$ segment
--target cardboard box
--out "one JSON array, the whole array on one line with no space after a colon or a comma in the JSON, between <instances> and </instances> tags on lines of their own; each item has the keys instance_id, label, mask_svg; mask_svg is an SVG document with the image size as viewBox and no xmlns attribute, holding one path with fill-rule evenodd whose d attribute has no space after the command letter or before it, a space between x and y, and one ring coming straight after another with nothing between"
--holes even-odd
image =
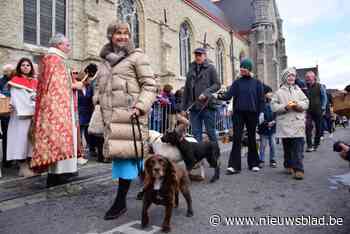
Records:
<instances>
[{"instance_id":1,"label":"cardboard box","mask_svg":"<svg viewBox=\"0 0 350 234\"><path fill-rule=\"evenodd\" d=\"M345 116L349 118L350 118L350 93L337 93L333 95L333 112L341 116Z\"/></svg>"},{"instance_id":2,"label":"cardboard box","mask_svg":"<svg viewBox=\"0 0 350 234\"><path fill-rule=\"evenodd\" d=\"M10 115L10 111L9 107L10 103L10 98L6 97L1 97L0 100L0 116L5 116Z\"/></svg>"}]
</instances>

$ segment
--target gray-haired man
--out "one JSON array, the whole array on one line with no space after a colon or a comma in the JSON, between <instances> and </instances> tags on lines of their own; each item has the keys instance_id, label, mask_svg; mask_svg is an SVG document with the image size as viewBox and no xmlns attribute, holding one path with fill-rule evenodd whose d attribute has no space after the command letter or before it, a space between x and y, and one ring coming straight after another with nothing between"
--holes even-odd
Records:
<instances>
[{"instance_id":1,"label":"gray-haired man","mask_svg":"<svg viewBox=\"0 0 350 234\"><path fill-rule=\"evenodd\" d=\"M33 135L34 139L33 150L33 155L31 163L31 168L39 170L48 169L48 175L47 186L49 187L67 182L77 171L77 120L74 109L73 88L72 79L66 63L67 57L71 49L69 40L63 34L57 34L50 41L51 46L46 54L42 59L40 63L40 78L38 84L34 122L34 128Z\"/></svg>"}]
</instances>

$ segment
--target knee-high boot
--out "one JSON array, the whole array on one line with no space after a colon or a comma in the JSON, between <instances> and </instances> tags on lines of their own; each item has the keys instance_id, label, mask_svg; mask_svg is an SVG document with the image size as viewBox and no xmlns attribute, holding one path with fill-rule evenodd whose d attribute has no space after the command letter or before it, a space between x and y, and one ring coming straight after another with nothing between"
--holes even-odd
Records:
<instances>
[{"instance_id":1,"label":"knee-high boot","mask_svg":"<svg viewBox=\"0 0 350 234\"><path fill-rule=\"evenodd\" d=\"M128 180L120 178L119 177L119 182L117 196L113 204L109 210L106 213L104 217L105 220L117 219L119 217L127 211L126 202L126 197L130 187L131 181L132 180Z\"/></svg>"}]
</instances>

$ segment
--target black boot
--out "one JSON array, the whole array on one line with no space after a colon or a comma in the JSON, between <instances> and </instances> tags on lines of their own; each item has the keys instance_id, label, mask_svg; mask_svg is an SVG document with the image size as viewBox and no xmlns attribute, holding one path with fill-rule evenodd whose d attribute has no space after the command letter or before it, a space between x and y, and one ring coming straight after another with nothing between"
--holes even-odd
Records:
<instances>
[{"instance_id":1,"label":"black boot","mask_svg":"<svg viewBox=\"0 0 350 234\"><path fill-rule=\"evenodd\" d=\"M131 180L127 180L120 178L119 179L118 192L114 202L110 209L107 211L104 217L105 220L117 219L119 217L127 211L126 202L126 198L131 182Z\"/></svg>"}]
</instances>

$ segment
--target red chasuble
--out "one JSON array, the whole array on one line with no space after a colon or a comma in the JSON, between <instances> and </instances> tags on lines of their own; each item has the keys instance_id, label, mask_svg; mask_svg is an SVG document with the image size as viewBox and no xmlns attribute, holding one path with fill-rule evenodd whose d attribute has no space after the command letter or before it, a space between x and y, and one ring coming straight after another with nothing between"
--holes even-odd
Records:
<instances>
[{"instance_id":1,"label":"red chasuble","mask_svg":"<svg viewBox=\"0 0 350 234\"><path fill-rule=\"evenodd\" d=\"M68 159L74 157L73 132L73 127L71 107L72 103L72 81L66 66L64 62L64 58L55 54L49 54L43 57L39 66L40 72L37 91L36 106L34 118L34 129L33 134L34 138L33 153L31 163L31 167L35 170L41 171L60 160Z\"/></svg>"}]
</instances>

